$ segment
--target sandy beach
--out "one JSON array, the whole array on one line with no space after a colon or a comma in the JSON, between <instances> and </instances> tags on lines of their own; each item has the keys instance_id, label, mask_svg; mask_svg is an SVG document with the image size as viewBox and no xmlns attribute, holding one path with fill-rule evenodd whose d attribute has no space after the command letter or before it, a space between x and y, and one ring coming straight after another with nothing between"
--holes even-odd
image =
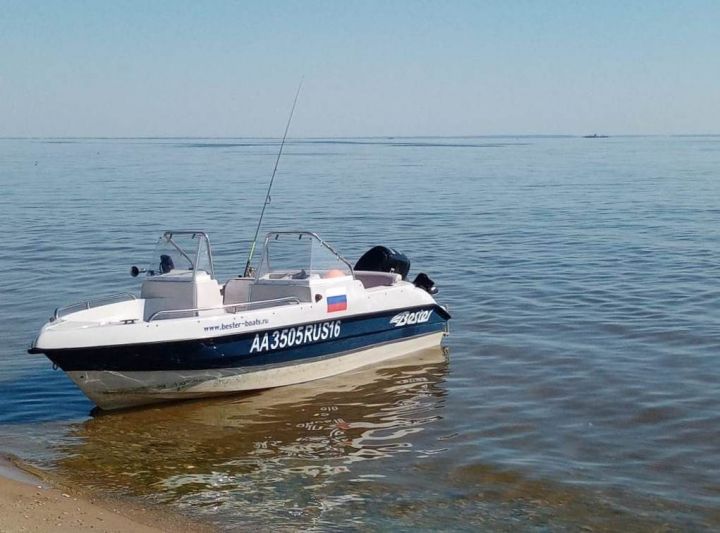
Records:
<instances>
[{"instance_id":1,"label":"sandy beach","mask_svg":"<svg viewBox=\"0 0 720 533\"><path fill-rule=\"evenodd\" d=\"M208 532L212 529L191 522L183 517L162 511L133 506L126 502L92 497L64 487L53 487L48 480L39 478L21 469L12 461L6 458L0 458L0 533L21 532L126 532L131 531L140 533L165 532L182 530L186 532Z\"/></svg>"}]
</instances>

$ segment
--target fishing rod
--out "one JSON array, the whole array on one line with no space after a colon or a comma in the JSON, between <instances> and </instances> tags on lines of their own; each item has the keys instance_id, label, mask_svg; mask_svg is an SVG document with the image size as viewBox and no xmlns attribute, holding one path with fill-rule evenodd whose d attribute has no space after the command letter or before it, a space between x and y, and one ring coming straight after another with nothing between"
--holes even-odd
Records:
<instances>
[{"instance_id":1,"label":"fishing rod","mask_svg":"<svg viewBox=\"0 0 720 533\"><path fill-rule=\"evenodd\" d=\"M292 106L281 143L269 184L266 195L257 226L245 268L243 276L247 277L251 275L251 263L265 210L270 201L270 195L272 187L289 128L294 112L303 81L302 77L297 89Z\"/></svg>"}]
</instances>

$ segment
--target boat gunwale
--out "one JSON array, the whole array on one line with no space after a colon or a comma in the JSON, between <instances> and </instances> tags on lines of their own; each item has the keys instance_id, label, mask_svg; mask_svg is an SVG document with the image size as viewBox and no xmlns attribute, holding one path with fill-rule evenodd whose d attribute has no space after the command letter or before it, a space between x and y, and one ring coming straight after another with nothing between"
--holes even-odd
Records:
<instances>
[{"instance_id":1,"label":"boat gunwale","mask_svg":"<svg viewBox=\"0 0 720 533\"><path fill-rule=\"evenodd\" d=\"M208 337L197 337L182 339L108 345L99 345L69 348L53 348L46 350L35 347L31 348L27 353L48 355L55 354L64 354L74 352L83 352L110 349L117 349L131 346L136 347L166 344L172 346L193 343L200 341L205 342L220 339L231 341L235 337L239 337L249 334L260 334L270 332L283 327L294 327L304 325L320 324L330 319L347 320L365 319L392 313L398 313L406 311L410 312L431 307L445 321L451 320L451 316L447 309L439 304L433 303L401 307L391 308L356 314L351 314L335 317L326 317L320 320L315 320L308 322L289 323L269 328L259 329ZM186 320L190 319L197 320L199 317L186 317L172 320ZM157 325L167 321L156 321ZM300 303L300 309L304 305Z\"/></svg>"}]
</instances>

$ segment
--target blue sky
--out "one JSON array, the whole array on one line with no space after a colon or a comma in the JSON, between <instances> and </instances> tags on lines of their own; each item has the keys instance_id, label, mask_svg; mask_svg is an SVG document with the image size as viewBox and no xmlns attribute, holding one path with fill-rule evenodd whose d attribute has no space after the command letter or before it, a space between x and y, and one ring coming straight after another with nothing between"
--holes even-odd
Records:
<instances>
[{"instance_id":1,"label":"blue sky","mask_svg":"<svg viewBox=\"0 0 720 533\"><path fill-rule=\"evenodd\" d=\"M361 136L613 133L617 134L720 133L720 1L425 1L270 1L266 2L194 1L0 1L0 136L280 136L300 76L306 77L290 136Z\"/></svg>"}]
</instances>

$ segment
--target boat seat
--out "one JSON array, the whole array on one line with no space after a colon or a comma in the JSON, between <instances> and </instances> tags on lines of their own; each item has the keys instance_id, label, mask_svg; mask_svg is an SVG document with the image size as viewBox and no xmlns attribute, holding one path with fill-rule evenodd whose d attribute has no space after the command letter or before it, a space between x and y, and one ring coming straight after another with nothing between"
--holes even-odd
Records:
<instances>
[{"instance_id":1,"label":"boat seat","mask_svg":"<svg viewBox=\"0 0 720 533\"><path fill-rule=\"evenodd\" d=\"M166 274L149 277L143 282L141 290L141 298L145 300L144 317L146 321L157 312L162 311L204 309L209 309L221 306L220 289L216 281L203 271L173 270ZM170 314L161 318L176 318L208 313L207 311Z\"/></svg>"},{"instance_id":2,"label":"boat seat","mask_svg":"<svg viewBox=\"0 0 720 533\"><path fill-rule=\"evenodd\" d=\"M382 286L392 286L402 279L400 274L388 272L368 271L354 271L355 278L361 282L365 289Z\"/></svg>"},{"instance_id":3,"label":"boat seat","mask_svg":"<svg viewBox=\"0 0 720 533\"><path fill-rule=\"evenodd\" d=\"M226 305L244 303L248 302L250 297L250 288L251 284L254 280L254 278L244 277L246 278L233 278L227 281L224 287L223 294L223 304Z\"/></svg>"},{"instance_id":4,"label":"boat seat","mask_svg":"<svg viewBox=\"0 0 720 533\"><path fill-rule=\"evenodd\" d=\"M308 280L284 280L260 280L255 282L251 285L250 292L249 301L254 302L271 300L275 300L283 298L296 298L301 302L311 302L311 292Z\"/></svg>"}]
</instances>

